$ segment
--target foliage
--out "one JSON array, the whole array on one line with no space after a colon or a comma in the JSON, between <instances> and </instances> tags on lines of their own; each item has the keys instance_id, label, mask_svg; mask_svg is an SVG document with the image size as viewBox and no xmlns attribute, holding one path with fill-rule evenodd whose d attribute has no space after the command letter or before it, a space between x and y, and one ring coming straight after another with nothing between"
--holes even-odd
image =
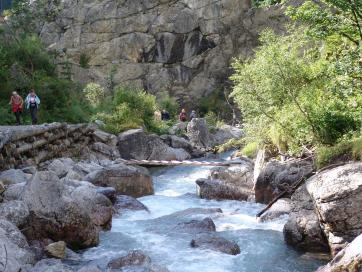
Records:
<instances>
[{"instance_id":1,"label":"foliage","mask_svg":"<svg viewBox=\"0 0 362 272\"><path fill-rule=\"evenodd\" d=\"M317 149L316 165L318 169L322 168L330 164L340 162L338 161L357 160L362 160L362 138L357 138L350 140L344 140L337 144L333 146L322 146Z\"/></svg>"},{"instance_id":2,"label":"foliage","mask_svg":"<svg viewBox=\"0 0 362 272\"><path fill-rule=\"evenodd\" d=\"M265 7L273 5L280 3L281 3L281 0L253 0L252 3L253 6L256 7Z\"/></svg>"},{"instance_id":3,"label":"foliage","mask_svg":"<svg viewBox=\"0 0 362 272\"><path fill-rule=\"evenodd\" d=\"M251 142L247 144L241 151L243 155L248 157L251 158L255 158L257 155L259 148L259 143L255 142Z\"/></svg>"},{"instance_id":4,"label":"foliage","mask_svg":"<svg viewBox=\"0 0 362 272\"><path fill-rule=\"evenodd\" d=\"M172 119L176 118L180 109L179 105L176 100L175 98L171 97L167 94L163 94L159 100L158 99L159 109L162 110L164 109L169 112L171 119Z\"/></svg>"},{"instance_id":5,"label":"foliage","mask_svg":"<svg viewBox=\"0 0 362 272\"><path fill-rule=\"evenodd\" d=\"M90 58L87 54L83 53L81 53L79 63L80 67L83 68L87 69L89 68L89 64Z\"/></svg>"},{"instance_id":6,"label":"foliage","mask_svg":"<svg viewBox=\"0 0 362 272\"><path fill-rule=\"evenodd\" d=\"M86 85L86 86L83 90L84 95L87 100L93 107L97 107L102 101L104 101L106 95L105 92L104 88L99 85L100 84L94 83L90 83Z\"/></svg>"},{"instance_id":7,"label":"foliage","mask_svg":"<svg viewBox=\"0 0 362 272\"><path fill-rule=\"evenodd\" d=\"M319 43L311 41L304 33L303 29L291 29L289 35L280 37L269 31L263 33L260 40L262 44L255 54L254 58L246 61L236 60L233 65L235 72L232 78L235 84L232 95L240 106L248 125L259 124L261 119L267 119L268 121L263 128L264 142L272 142L279 147L280 151L287 151L292 154L297 154L301 152L303 146L312 146L320 143L325 144L334 144L344 135L350 131L358 130L361 125L362 106L359 90L348 84L349 91L336 84L336 76L340 73L334 61L330 61L319 47Z\"/></svg>"},{"instance_id":8,"label":"foliage","mask_svg":"<svg viewBox=\"0 0 362 272\"><path fill-rule=\"evenodd\" d=\"M223 153L229 150L235 149L239 149L245 145L245 139L243 138L239 138L241 139L231 139L225 143L216 147L217 152L219 153Z\"/></svg>"},{"instance_id":9,"label":"foliage","mask_svg":"<svg viewBox=\"0 0 362 272\"><path fill-rule=\"evenodd\" d=\"M208 113L213 112L219 120L231 120L232 118L232 108L231 110L232 105L229 105L228 101L227 100L228 94L227 94L222 90L215 90L208 95L201 98L198 102L198 107L200 115L200 116L204 116Z\"/></svg>"},{"instance_id":10,"label":"foliage","mask_svg":"<svg viewBox=\"0 0 362 272\"><path fill-rule=\"evenodd\" d=\"M113 133L119 133L128 129L137 128L143 126L150 131L162 134L169 128L170 124L155 120L154 113L158 107L155 96L146 93L145 91L123 87L119 87L115 92L113 99L107 100L98 107L99 111L92 119L99 119L105 123L105 129Z\"/></svg>"}]
</instances>

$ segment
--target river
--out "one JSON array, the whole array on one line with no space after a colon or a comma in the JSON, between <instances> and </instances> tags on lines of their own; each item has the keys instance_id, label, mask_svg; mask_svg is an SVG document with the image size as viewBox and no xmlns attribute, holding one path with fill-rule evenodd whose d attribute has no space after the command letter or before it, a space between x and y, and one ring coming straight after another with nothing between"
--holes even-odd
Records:
<instances>
[{"instance_id":1,"label":"river","mask_svg":"<svg viewBox=\"0 0 362 272\"><path fill-rule=\"evenodd\" d=\"M256 222L255 214L265 206L254 203L234 201L216 201L204 200L197 197L195 180L207 177L210 170L208 167L179 167L157 169L152 171L155 189L155 195L138 198L142 203L147 206L150 212L142 211L130 211L114 217L111 231L102 233L100 245L82 253L82 259L87 262L96 263L102 267L112 258L127 254L130 250L139 249L147 253L154 263L167 267L171 272L300 272L314 271L322 262L299 253L284 244L282 230L287 217L280 218L271 222L263 223ZM234 256L210 250L190 248L191 235L178 234L167 234L165 230L174 223L175 217L167 215L190 208L221 208L224 213L216 213L205 215L193 215L190 219L211 217L215 223L217 232L222 236L237 243L240 247L241 254Z\"/></svg>"}]
</instances>

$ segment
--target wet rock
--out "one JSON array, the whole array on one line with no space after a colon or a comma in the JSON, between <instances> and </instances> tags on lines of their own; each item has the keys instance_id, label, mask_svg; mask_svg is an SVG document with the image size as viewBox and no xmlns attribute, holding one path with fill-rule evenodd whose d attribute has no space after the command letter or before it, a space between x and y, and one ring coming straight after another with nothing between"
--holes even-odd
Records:
<instances>
[{"instance_id":1,"label":"wet rock","mask_svg":"<svg viewBox=\"0 0 362 272\"><path fill-rule=\"evenodd\" d=\"M66 244L64 241L60 241L58 242L49 244L49 245L45 247L45 251L48 256L52 258L53 257L59 259L64 259L66 256Z\"/></svg>"},{"instance_id":2,"label":"wet rock","mask_svg":"<svg viewBox=\"0 0 362 272\"><path fill-rule=\"evenodd\" d=\"M15 184L8 186L6 190L3 195L4 199L4 200L8 201L15 200L20 200L22 197L25 187L25 184L27 183L17 183L19 184Z\"/></svg>"},{"instance_id":3,"label":"wet rock","mask_svg":"<svg viewBox=\"0 0 362 272\"><path fill-rule=\"evenodd\" d=\"M14 201L9 201L1 204L0 207L0 217L2 217L6 219L18 227L21 228L26 225L28 219L30 214L27 206L23 201L13 200Z\"/></svg>"},{"instance_id":4,"label":"wet rock","mask_svg":"<svg viewBox=\"0 0 362 272\"><path fill-rule=\"evenodd\" d=\"M198 195L202 198L209 199L224 200L222 199L244 201L248 200L249 196L251 195L250 190L247 190L241 187L237 187L226 183L220 180L203 179L199 179L195 182L198 186Z\"/></svg>"},{"instance_id":5,"label":"wet rock","mask_svg":"<svg viewBox=\"0 0 362 272\"><path fill-rule=\"evenodd\" d=\"M193 220L185 222L178 223L173 229L173 231L180 232L193 233L210 232L214 232L216 231L216 227L212 219L208 217L201 220Z\"/></svg>"},{"instance_id":6,"label":"wet rock","mask_svg":"<svg viewBox=\"0 0 362 272\"><path fill-rule=\"evenodd\" d=\"M256 202L261 203L268 203L280 193L290 186L298 182L302 178L306 178L310 177L313 173L314 167L312 163L307 161L294 161L283 163L276 161L272 161L267 163L260 173L256 181L255 188L255 198Z\"/></svg>"},{"instance_id":7,"label":"wet rock","mask_svg":"<svg viewBox=\"0 0 362 272\"><path fill-rule=\"evenodd\" d=\"M195 146L203 148L211 148L213 145L213 141L212 137L209 132L205 119L201 118L193 118L189 123L187 126L187 135L190 140L191 143Z\"/></svg>"},{"instance_id":8,"label":"wet rock","mask_svg":"<svg viewBox=\"0 0 362 272\"><path fill-rule=\"evenodd\" d=\"M133 129L120 134L118 137L118 146L121 157L125 159L152 160L183 160L187 159L191 157L186 151L180 148L173 148L164 143L160 137L156 135L152 134L146 134L143 129Z\"/></svg>"},{"instance_id":9,"label":"wet rock","mask_svg":"<svg viewBox=\"0 0 362 272\"><path fill-rule=\"evenodd\" d=\"M283 230L284 236L286 243L300 250L312 252L329 252L329 247L326 238L314 209L313 201L308 192L305 185L299 187L292 196L292 210Z\"/></svg>"},{"instance_id":10,"label":"wet rock","mask_svg":"<svg viewBox=\"0 0 362 272\"><path fill-rule=\"evenodd\" d=\"M20 169L26 174L34 175L37 171L37 168L34 166L31 166L27 167Z\"/></svg>"},{"instance_id":11,"label":"wet rock","mask_svg":"<svg viewBox=\"0 0 362 272\"><path fill-rule=\"evenodd\" d=\"M340 272L344 271L353 272L358 272L362 271L362 234L356 238L345 248L336 255L333 260L326 265L318 269L317 272Z\"/></svg>"},{"instance_id":12,"label":"wet rock","mask_svg":"<svg viewBox=\"0 0 362 272\"><path fill-rule=\"evenodd\" d=\"M102 272L98 266L94 265L91 265L83 267L76 272Z\"/></svg>"},{"instance_id":13,"label":"wet rock","mask_svg":"<svg viewBox=\"0 0 362 272\"><path fill-rule=\"evenodd\" d=\"M117 165L111 166L98 171L93 172L86 176L85 179L95 185L105 187L111 187L115 188L118 194L128 195L135 197L139 197L147 195L152 195L154 192L152 179L150 175L144 169L135 167L119 164Z\"/></svg>"},{"instance_id":14,"label":"wet rock","mask_svg":"<svg viewBox=\"0 0 362 272\"><path fill-rule=\"evenodd\" d=\"M139 201L136 199L132 197L124 195L119 195L121 196L118 196L114 206L115 209L121 212L123 211L121 210L131 210L135 211L138 210L142 210L149 211L147 207Z\"/></svg>"},{"instance_id":15,"label":"wet rock","mask_svg":"<svg viewBox=\"0 0 362 272\"><path fill-rule=\"evenodd\" d=\"M318 218L327 237L332 254L334 255L349 242L362 233L362 163L351 163L324 171L314 176L307 181L307 189L312 198Z\"/></svg>"},{"instance_id":16,"label":"wet rock","mask_svg":"<svg viewBox=\"0 0 362 272\"><path fill-rule=\"evenodd\" d=\"M27 272L74 272L72 268L71 267L67 265L62 263L61 260L55 259L44 259L40 261L31 269L24 271Z\"/></svg>"},{"instance_id":17,"label":"wet rock","mask_svg":"<svg viewBox=\"0 0 362 272\"><path fill-rule=\"evenodd\" d=\"M289 199L280 199L275 203L274 203L272 207L265 212L260 218L260 221L264 222L267 221L273 220L280 217L280 216L289 214L291 210L291 200Z\"/></svg>"},{"instance_id":18,"label":"wet rock","mask_svg":"<svg viewBox=\"0 0 362 272\"><path fill-rule=\"evenodd\" d=\"M35 257L28 244L26 239L16 226L10 222L4 219L0 219L0 239L1 243L0 248L0 263L3 264L7 263L7 269L3 272L16 272L20 271L22 267L26 265L30 265L35 263ZM6 248L7 254L5 253L4 248ZM0 266L2 268L4 266Z\"/></svg>"},{"instance_id":19,"label":"wet rock","mask_svg":"<svg viewBox=\"0 0 362 272\"><path fill-rule=\"evenodd\" d=\"M61 178L67 175L68 172L72 169L75 164L75 163L72 159L68 158L63 158L59 159L56 159L50 162L50 164L46 167L48 171L52 171L60 178Z\"/></svg>"},{"instance_id":20,"label":"wet rock","mask_svg":"<svg viewBox=\"0 0 362 272\"><path fill-rule=\"evenodd\" d=\"M26 184L23 196L23 200L28 207L30 212L29 227L25 230L25 234L29 240L35 240L47 238L57 241L65 241L70 248L84 248L97 245L99 240L98 234L98 230L91 220L87 210L83 208L75 201L70 198L66 186L62 184L57 176L52 172L38 172L31 181Z\"/></svg>"},{"instance_id":21,"label":"wet rock","mask_svg":"<svg viewBox=\"0 0 362 272\"><path fill-rule=\"evenodd\" d=\"M102 194L98 193L96 188L91 187L87 186L80 186L74 190L71 194L71 196L74 200L79 206L81 208L87 211L94 225L102 227L106 229L109 229L111 225L112 215L112 203L107 197Z\"/></svg>"},{"instance_id":22,"label":"wet rock","mask_svg":"<svg viewBox=\"0 0 362 272\"><path fill-rule=\"evenodd\" d=\"M112 187L97 187L96 189L97 193L99 193L105 196L114 204L117 198L117 194L116 190Z\"/></svg>"},{"instance_id":23,"label":"wet rock","mask_svg":"<svg viewBox=\"0 0 362 272\"><path fill-rule=\"evenodd\" d=\"M27 178L23 171L15 169L9 169L11 170L7 170L0 173L0 181L5 185L10 185L14 184L23 183L27 181Z\"/></svg>"},{"instance_id":24,"label":"wet rock","mask_svg":"<svg viewBox=\"0 0 362 272\"><path fill-rule=\"evenodd\" d=\"M210 249L216 251L231 255L236 255L240 254L240 249L238 245L234 242L228 240L224 238L220 237L215 234L199 234L190 243L191 247L196 248Z\"/></svg>"}]
</instances>

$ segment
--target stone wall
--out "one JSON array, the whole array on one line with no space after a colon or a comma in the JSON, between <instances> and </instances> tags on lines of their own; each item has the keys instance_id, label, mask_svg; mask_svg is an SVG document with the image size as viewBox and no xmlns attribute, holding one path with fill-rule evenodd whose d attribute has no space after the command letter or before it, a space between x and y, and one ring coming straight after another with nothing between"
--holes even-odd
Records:
<instances>
[{"instance_id":1,"label":"stone wall","mask_svg":"<svg viewBox=\"0 0 362 272\"><path fill-rule=\"evenodd\" d=\"M94 131L88 124L71 125L58 123L53 124L34 126L4 127L0 127L0 170L38 164L49 159L60 157L76 156L80 154L82 150L94 141L92 136Z\"/></svg>"},{"instance_id":2,"label":"stone wall","mask_svg":"<svg viewBox=\"0 0 362 272\"><path fill-rule=\"evenodd\" d=\"M257 44L257 37L261 30L268 27L281 31L285 19L282 14L282 8L277 6L266 9L250 9L250 1L246 0L84 0L75 1L64 0L54 21L42 25L41 37L50 48L62 53L62 62L70 60L74 79L83 83L96 82L106 86L111 83L117 85L130 85L143 88L154 94L167 92L178 99L181 104L193 104L200 98L224 86L231 72L230 67L231 57L249 56ZM79 64L81 58L88 61L89 68L82 68Z\"/></svg>"}]
</instances>

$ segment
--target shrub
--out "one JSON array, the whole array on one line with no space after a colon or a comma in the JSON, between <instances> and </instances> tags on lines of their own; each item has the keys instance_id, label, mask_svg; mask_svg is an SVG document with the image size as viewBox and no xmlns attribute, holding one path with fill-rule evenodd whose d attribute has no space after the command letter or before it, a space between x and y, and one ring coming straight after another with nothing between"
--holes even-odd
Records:
<instances>
[{"instance_id":1,"label":"shrub","mask_svg":"<svg viewBox=\"0 0 362 272\"><path fill-rule=\"evenodd\" d=\"M160 111L164 109L169 112L171 119L173 119L177 116L180 109L179 105L175 98L171 97L167 94L165 94L161 96L161 97L158 101Z\"/></svg>"},{"instance_id":2,"label":"shrub","mask_svg":"<svg viewBox=\"0 0 362 272\"><path fill-rule=\"evenodd\" d=\"M231 139L225 143L216 147L218 153L222 153L227 151L230 150L234 149L238 149L245 145L245 139L241 138L242 139Z\"/></svg>"},{"instance_id":3,"label":"shrub","mask_svg":"<svg viewBox=\"0 0 362 272\"><path fill-rule=\"evenodd\" d=\"M90 104L91 105L95 107L97 106L104 100L105 96L105 90L99 84L95 83L90 83L86 85L86 86L83 90L84 95Z\"/></svg>"},{"instance_id":4,"label":"shrub","mask_svg":"<svg viewBox=\"0 0 362 272\"><path fill-rule=\"evenodd\" d=\"M80 67L87 69L90 67L89 64L90 58L87 54L83 53L81 53L79 63Z\"/></svg>"}]
</instances>

